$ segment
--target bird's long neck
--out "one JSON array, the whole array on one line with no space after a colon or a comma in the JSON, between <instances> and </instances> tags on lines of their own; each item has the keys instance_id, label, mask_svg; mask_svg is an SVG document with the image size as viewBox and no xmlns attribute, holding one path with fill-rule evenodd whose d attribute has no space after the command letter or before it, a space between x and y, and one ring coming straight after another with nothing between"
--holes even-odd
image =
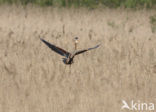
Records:
<instances>
[{"instance_id":1,"label":"bird's long neck","mask_svg":"<svg viewBox=\"0 0 156 112\"><path fill-rule=\"evenodd\" d=\"M75 51L77 51L77 43L75 41Z\"/></svg>"}]
</instances>

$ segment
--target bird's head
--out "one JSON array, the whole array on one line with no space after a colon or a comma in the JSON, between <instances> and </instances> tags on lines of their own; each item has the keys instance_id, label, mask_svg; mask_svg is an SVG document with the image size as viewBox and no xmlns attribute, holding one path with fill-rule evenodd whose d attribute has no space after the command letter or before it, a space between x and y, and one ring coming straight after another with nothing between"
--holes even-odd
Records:
<instances>
[{"instance_id":1,"label":"bird's head","mask_svg":"<svg viewBox=\"0 0 156 112\"><path fill-rule=\"evenodd\" d=\"M78 43L78 37L75 37L74 39L75 43Z\"/></svg>"}]
</instances>

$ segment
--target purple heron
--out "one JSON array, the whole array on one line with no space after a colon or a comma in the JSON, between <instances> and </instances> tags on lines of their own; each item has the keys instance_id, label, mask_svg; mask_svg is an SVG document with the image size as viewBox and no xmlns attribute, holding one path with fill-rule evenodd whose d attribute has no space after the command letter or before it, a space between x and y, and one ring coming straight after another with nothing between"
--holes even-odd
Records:
<instances>
[{"instance_id":1,"label":"purple heron","mask_svg":"<svg viewBox=\"0 0 156 112\"><path fill-rule=\"evenodd\" d=\"M61 55L62 56L64 56L63 61L65 64L70 65L73 63L73 60L75 56L85 52L99 47L100 45L101 44L94 46L96 47L88 48L83 50L79 50L77 51L78 37L76 37L74 38L75 42L75 48L74 52L71 53L67 51L52 44L48 42L41 38L39 39L46 44L51 50Z\"/></svg>"}]
</instances>

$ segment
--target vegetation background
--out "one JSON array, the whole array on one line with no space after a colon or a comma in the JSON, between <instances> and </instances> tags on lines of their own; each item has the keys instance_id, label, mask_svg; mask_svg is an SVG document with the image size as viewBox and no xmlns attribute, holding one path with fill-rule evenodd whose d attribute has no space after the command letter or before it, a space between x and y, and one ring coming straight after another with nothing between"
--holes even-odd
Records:
<instances>
[{"instance_id":1,"label":"vegetation background","mask_svg":"<svg viewBox=\"0 0 156 112\"><path fill-rule=\"evenodd\" d=\"M78 7L84 7L95 8L102 5L104 6L113 7L119 7L123 6L121 7L131 8L135 8L139 7L150 8L155 7L156 3L156 0L0 0L0 2L1 4L6 3L10 3L10 4L14 3L17 4L21 4L26 5L30 3L32 4L36 4L42 6L56 6L71 7L71 6Z\"/></svg>"},{"instance_id":2,"label":"vegetation background","mask_svg":"<svg viewBox=\"0 0 156 112\"><path fill-rule=\"evenodd\" d=\"M132 0L100 0L96 1L88 0L79 1L47 0L33 0L29 1L19 0L1 0L0 13L0 112L115 112L125 112L129 110L121 110L122 103L121 100L125 100L129 103L133 100L137 103L152 103L156 104L156 21L156 12L154 8L155 0L134 0L133 5L125 5L128 4L132 4ZM71 69L62 62L62 57L52 51L40 41L39 37L41 37L48 41L69 51L74 49L73 39L76 35L79 37L78 49L88 48L100 43L102 45L97 49L80 55L75 58L75 62L71 67ZM126 7L135 7L132 9L136 9L141 6L143 9L136 10L126 9L122 7L122 5ZM101 8L102 3L103 4L114 8ZM48 5L52 5L52 7L45 7ZM144 9L149 7L151 10ZM40 5L32 5L31 3ZM6 5L2 3L7 2ZM121 7L123 8L115 8L116 7Z\"/></svg>"}]
</instances>

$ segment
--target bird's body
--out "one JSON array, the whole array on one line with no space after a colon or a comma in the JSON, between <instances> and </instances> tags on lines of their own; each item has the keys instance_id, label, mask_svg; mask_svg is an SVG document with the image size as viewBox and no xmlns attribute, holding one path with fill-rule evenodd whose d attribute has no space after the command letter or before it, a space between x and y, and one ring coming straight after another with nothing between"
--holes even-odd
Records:
<instances>
[{"instance_id":1,"label":"bird's body","mask_svg":"<svg viewBox=\"0 0 156 112\"><path fill-rule=\"evenodd\" d=\"M75 56L79 54L83 53L89 50L94 49L100 46L100 45L95 46L95 47L82 50L78 51L77 52L77 47L78 39L76 36L75 41L75 51L71 53L70 54L67 50L66 52L65 50L58 47L52 44L51 44L43 39L40 38L42 42L44 42L50 49L59 54L63 56L64 56L63 61L65 64L70 65L72 64Z\"/></svg>"},{"instance_id":2,"label":"bird's body","mask_svg":"<svg viewBox=\"0 0 156 112\"><path fill-rule=\"evenodd\" d=\"M73 62L73 58L75 57L70 57L70 56L66 58L63 58L63 62L68 65L71 65Z\"/></svg>"}]
</instances>

